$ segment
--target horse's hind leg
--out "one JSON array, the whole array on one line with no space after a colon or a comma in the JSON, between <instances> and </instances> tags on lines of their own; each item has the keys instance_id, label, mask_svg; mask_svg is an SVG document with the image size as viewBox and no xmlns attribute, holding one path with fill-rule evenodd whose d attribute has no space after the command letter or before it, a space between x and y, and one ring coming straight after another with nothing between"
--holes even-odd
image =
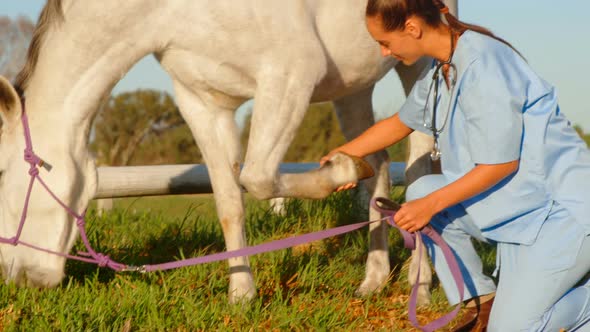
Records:
<instances>
[{"instance_id":1,"label":"horse's hind leg","mask_svg":"<svg viewBox=\"0 0 590 332\"><path fill-rule=\"evenodd\" d=\"M221 223L226 245L228 251L244 248L247 244L244 227L244 206L241 188L238 183L239 169L239 162L241 157L239 135L234 118L234 108L224 108L212 102L206 102L213 99L204 99L186 89L181 83L175 82L176 99L182 114L194 135L207 166L214 194L218 217ZM248 300L257 295L247 256L228 259L230 276L229 296L230 302L234 303Z\"/></svg>"},{"instance_id":2,"label":"horse's hind leg","mask_svg":"<svg viewBox=\"0 0 590 332\"><path fill-rule=\"evenodd\" d=\"M410 135L409 140L410 144L409 148L410 152L408 157L406 171L406 185L408 186L420 177L424 175L432 173L432 165L430 157L430 152L433 146L433 139L425 134L416 131ZM419 256L417 250L413 250L409 268L409 273L408 280L412 287L418 278L418 296L417 301L419 305L426 305L430 303L430 289L432 281L432 274L427 255L426 254ZM427 59L422 59L421 61L412 66L406 66L400 63L395 68L401 80L404 91L407 96L424 68L431 60ZM422 243L417 243L417 246L422 246L423 253L426 251ZM419 266L421 274L417 276Z\"/></svg>"},{"instance_id":3,"label":"horse's hind leg","mask_svg":"<svg viewBox=\"0 0 590 332\"><path fill-rule=\"evenodd\" d=\"M370 224L370 242L369 251L366 263L366 274L363 282L357 291L358 295L366 295L380 289L388 279L390 268L388 252L388 225L384 222ZM343 133L347 140L355 138L374 123L372 104L372 98L373 86L360 92L334 101L335 108ZM366 159L376 171L377 176L371 178L364 181L371 197L388 197L390 188L389 171L389 159L385 150L366 157ZM379 212L370 207L369 220L381 219Z\"/></svg>"}]
</instances>

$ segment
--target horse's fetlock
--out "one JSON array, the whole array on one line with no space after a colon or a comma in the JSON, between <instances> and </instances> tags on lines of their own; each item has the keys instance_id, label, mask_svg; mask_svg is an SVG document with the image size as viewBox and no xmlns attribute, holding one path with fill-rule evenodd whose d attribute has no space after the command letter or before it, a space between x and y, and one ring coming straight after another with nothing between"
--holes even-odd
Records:
<instances>
[{"instance_id":1,"label":"horse's fetlock","mask_svg":"<svg viewBox=\"0 0 590 332\"><path fill-rule=\"evenodd\" d=\"M261 200L268 199L275 197L275 191L276 185L272 178L267 176L254 175L253 173L242 171L240 178L240 183L250 194L256 198Z\"/></svg>"}]
</instances>

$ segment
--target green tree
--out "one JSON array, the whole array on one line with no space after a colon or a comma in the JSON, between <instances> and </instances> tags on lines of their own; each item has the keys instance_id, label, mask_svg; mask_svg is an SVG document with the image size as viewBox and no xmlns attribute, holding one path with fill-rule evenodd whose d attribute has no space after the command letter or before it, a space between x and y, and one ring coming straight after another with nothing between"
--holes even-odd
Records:
<instances>
[{"instance_id":1,"label":"green tree","mask_svg":"<svg viewBox=\"0 0 590 332\"><path fill-rule=\"evenodd\" d=\"M203 163L202 156L195 142L191 132L186 123L181 123L183 124L165 131L158 131L148 137L141 145L132 161L132 164L140 165L145 164L190 164Z\"/></svg>"},{"instance_id":2,"label":"green tree","mask_svg":"<svg viewBox=\"0 0 590 332\"><path fill-rule=\"evenodd\" d=\"M579 125L574 125L574 129L577 131L580 136L586 143L590 148L590 134L585 134L581 126Z\"/></svg>"},{"instance_id":3,"label":"green tree","mask_svg":"<svg viewBox=\"0 0 590 332\"><path fill-rule=\"evenodd\" d=\"M139 91L122 93L110 98L99 113L95 120L91 148L95 153L99 164L116 166L188 162L195 162L200 159L200 155L189 130L177 109L171 97L166 93L150 90L137 90ZM180 158L185 155L191 158Z\"/></svg>"},{"instance_id":4,"label":"green tree","mask_svg":"<svg viewBox=\"0 0 590 332\"><path fill-rule=\"evenodd\" d=\"M576 131L581 137L584 137L584 133L582 127L579 125L574 125L573 127Z\"/></svg>"},{"instance_id":5,"label":"green tree","mask_svg":"<svg viewBox=\"0 0 590 332\"><path fill-rule=\"evenodd\" d=\"M346 142L341 130L334 112L332 103L322 103L320 104L312 104L309 108L284 158L284 162L316 162L332 149Z\"/></svg>"}]
</instances>

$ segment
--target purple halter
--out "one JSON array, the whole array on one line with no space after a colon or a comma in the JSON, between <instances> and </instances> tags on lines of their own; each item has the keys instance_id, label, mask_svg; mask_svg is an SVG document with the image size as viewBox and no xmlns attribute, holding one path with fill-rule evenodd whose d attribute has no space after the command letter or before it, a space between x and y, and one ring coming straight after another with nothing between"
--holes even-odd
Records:
<instances>
[{"instance_id":1,"label":"purple halter","mask_svg":"<svg viewBox=\"0 0 590 332\"><path fill-rule=\"evenodd\" d=\"M15 236L8 238L0 237L0 243L15 245L22 245L33 249L67 258L90 263L94 263L102 267L108 267L120 272L124 270L128 267L112 260L107 256L103 254L95 252L90 245L85 230L85 212L79 215L73 211L54 194L39 175L39 171L38 166L42 167L46 165L44 161L33 152L32 143L28 121L24 106L24 99L21 104L23 109L21 117L26 145L24 152L24 160L30 165L29 170L30 179L23 209L19 225ZM30 198L35 181L39 182L57 203L61 205L71 217L75 218L81 237L87 249L87 252L79 252L80 256L71 255L39 247L35 245L19 240L26 220Z\"/></svg>"},{"instance_id":2,"label":"purple halter","mask_svg":"<svg viewBox=\"0 0 590 332\"><path fill-rule=\"evenodd\" d=\"M39 167L45 167L50 169L44 161L34 153L31 140L30 129L23 99L21 119L25 138L24 160L30 165L29 170L30 179L20 222L15 236L8 238L0 237L0 244L21 245L40 251L79 261L96 264L101 267L108 267L116 271L125 271L148 272L165 270L218 261L236 257L247 256L282 249L347 233L361 228L375 222L386 221L390 225L398 229L404 238L404 246L409 249L415 249L416 237L427 236L441 248L459 291L461 303L464 296L463 278L454 254L437 232L429 226L417 232L411 234L396 225L393 218L397 209L391 207L394 203L385 198L374 198L371 202L371 206L386 216L381 219L353 224L265 243L236 250L154 265L132 266L116 262L107 256L92 249L85 230L85 211L81 214L77 214L56 196L39 176ZM87 252L78 252L79 256L67 254L43 248L20 240L21 235L27 215L28 206L35 179L39 182L56 202L61 205L68 214L74 218ZM420 326L416 316L418 279L416 281L412 290L409 305L409 318L413 325L423 331L427 332L434 331L448 324L457 314L460 308L460 304L452 311L444 316L424 326ZM420 246L419 251L420 258L423 253ZM420 273L419 268L417 279Z\"/></svg>"}]
</instances>

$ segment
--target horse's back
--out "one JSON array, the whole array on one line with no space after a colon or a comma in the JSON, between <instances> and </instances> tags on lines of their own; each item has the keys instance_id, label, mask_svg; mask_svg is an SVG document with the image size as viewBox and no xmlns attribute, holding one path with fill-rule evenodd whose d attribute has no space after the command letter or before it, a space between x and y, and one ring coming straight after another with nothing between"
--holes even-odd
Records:
<instances>
[{"instance_id":1,"label":"horse's back","mask_svg":"<svg viewBox=\"0 0 590 332\"><path fill-rule=\"evenodd\" d=\"M284 2L269 0L232 1L223 0L214 2L186 1L179 5L175 1L169 11L168 26L160 31L161 44L167 46L156 52L165 69L177 80L194 90L214 90L228 95L246 99L254 97L257 82L271 71L285 71L286 75L299 62L303 62L310 75L320 74L312 101L330 100L364 88L383 76L393 63L382 58L377 45L366 31L364 19L365 0L350 1L344 6L336 0L312 1L301 0Z\"/></svg>"},{"instance_id":2,"label":"horse's back","mask_svg":"<svg viewBox=\"0 0 590 332\"><path fill-rule=\"evenodd\" d=\"M74 1L64 6L66 22L71 22L72 38L81 50L99 49L105 45L120 43L139 58L144 54L154 53L173 81L205 99L210 98L224 108L236 107L246 100L255 97L262 81L286 79L294 75L310 77L315 84L310 102L333 100L361 90L373 84L391 68L393 61L382 58L378 46L366 31L364 15L366 0L350 0L344 5L338 0L298 0L286 1L264 0L173 1L135 0L122 2L110 0L95 4L84 4ZM98 34L88 35L90 30L102 31Z\"/></svg>"}]
</instances>

